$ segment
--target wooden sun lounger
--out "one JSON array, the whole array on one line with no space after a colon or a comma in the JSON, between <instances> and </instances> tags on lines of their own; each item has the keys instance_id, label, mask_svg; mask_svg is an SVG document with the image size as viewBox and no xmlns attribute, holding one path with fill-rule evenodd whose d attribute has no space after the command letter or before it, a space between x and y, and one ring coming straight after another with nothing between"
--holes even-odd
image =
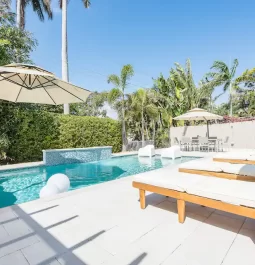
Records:
<instances>
[{"instance_id":1,"label":"wooden sun lounger","mask_svg":"<svg viewBox=\"0 0 255 265\"><path fill-rule=\"evenodd\" d=\"M255 165L255 161L251 160L245 160L235 159L219 158L213 158L213 161L220 162L226 162L236 164L246 164Z\"/></svg>"},{"instance_id":2,"label":"wooden sun lounger","mask_svg":"<svg viewBox=\"0 0 255 265\"><path fill-rule=\"evenodd\" d=\"M234 180L246 181L255 182L255 177L243 175L227 173L223 172L208 171L202 170L187 169L185 168L179 168L179 172L194 174L207 176L214 177L229 179Z\"/></svg>"},{"instance_id":3,"label":"wooden sun lounger","mask_svg":"<svg viewBox=\"0 0 255 265\"><path fill-rule=\"evenodd\" d=\"M188 202L216 209L235 214L255 219L255 208L245 206L241 206L228 203L195 195L189 194L185 192L182 192L169 189L143 183L134 181L132 186L139 189L140 197L140 205L143 210L146 206L146 199L145 195L146 191L153 192L162 195L171 197L177 199L178 219L180 223L184 223L185 219L185 203Z\"/></svg>"}]
</instances>

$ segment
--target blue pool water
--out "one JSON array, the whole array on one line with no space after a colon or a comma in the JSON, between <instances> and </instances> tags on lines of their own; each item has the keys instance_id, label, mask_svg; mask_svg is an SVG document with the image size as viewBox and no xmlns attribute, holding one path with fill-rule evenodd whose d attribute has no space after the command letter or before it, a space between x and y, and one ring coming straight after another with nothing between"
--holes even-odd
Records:
<instances>
[{"instance_id":1,"label":"blue pool water","mask_svg":"<svg viewBox=\"0 0 255 265\"><path fill-rule=\"evenodd\" d=\"M183 157L175 160L167 159L161 159L160 157L148 158L139 158L136 156L122 156L90 163L72 164L53 166L45 166L22 169L0 172L0 208L3 207L30 201L39 198L39 193L41 189L52 175L58 173L64 173L69 177L71 185L70 190L78 189L87 186L120 178L156 169L161 168L170 164L177 164L194 159L196 157Z\"/></svg>"}]
</instances>

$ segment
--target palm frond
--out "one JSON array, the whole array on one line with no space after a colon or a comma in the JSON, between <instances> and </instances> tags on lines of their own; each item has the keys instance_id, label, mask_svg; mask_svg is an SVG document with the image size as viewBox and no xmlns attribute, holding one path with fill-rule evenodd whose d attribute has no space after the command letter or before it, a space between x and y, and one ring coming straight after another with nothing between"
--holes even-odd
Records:
<instances>
[{"instance_id":1,"label":"palm frond","mask_svg":"<svg viewBox=\"0 0 255 265\"><path fill-rule=\"evenodd\" d=\"M227 65L227 64L222 61L220 61L216 60L216 62L215 60L211 68L212 69L217 70L218 72L227 74L227 75L231 74L229 73L229 69Z\"/></svg>"},{"instance_id":2,"label":"palm frond","mask_svg":"<svg viewBox=\"0 0 255 265\"><path fill-rule=\"evenodd\" d=\"M48 16L49 19L52 19L53 17L53 15L51 7L51 0L43 0L43 7L45 12Z\"/></svg>"},{"instance_id":3,"label":"palm frond","mask_svg":"<svg viewBox=\"0 0 255 265\"><path fill-rule=\"evenodd\" d=\"M236 71L237 68L239 64L238 59L234 59L233 64L230 70L230 75L231 79L233 79L235 75Z\"/></svg>"},{"instance_id":4,"label":"palm frond","mask_svg":"<svg viewBox=\"0 0 255 265\"><path fill-rule=\"evenodd\" d=\"M85 7L85 8L89 8L91 4L90 0L82 0Z\"/></svg>"},{"instance_id":5,"label":"palm frond","mask_svg":"<svg viewBox=\"0 0 255 265\"><path fill-rule=\"evenodd\" d=\"M121 83L120 79L117 75L113 74L111 75L109 75L107 81L108 83L112 83L115 87L119 88Z\"/></svg>"},{"instance_id":6,"label":"palm frond","mask_svg":"<svg viewBox=\"0 0 255 265\"><path fill-rule=\"evenodd\" d=\"M44 21L44 16L40 0L33 0L31 1L32 7L34 12L36 12L38 16L41 21Z\"/></svg>"},{"instance_id":7,"label":"palm frond","mask_svg":"<svg viewBox=\"0 0 255 265\"><path fill-rule=\"evenodd\" d=\"M124 90L128 84L128 82L134 74L134 70L132 65L128 64L126 65L124 65L121 71L121 76L120 76L122 89L124 92Z\"/></svg>"},{"instance_id":8,"label":"palm frond","mask_svg":"<svg viewBox=\"0 0 255 265\"><path fill-rule=\"evenodd\" d=\"M108 101L110 105L111 103L111 105L115 103L117 99L121 97L122 95L122 93L120 89L118 88L113 88L113 90L112 88L108 94Z\"/></svg>"}]
</instances>

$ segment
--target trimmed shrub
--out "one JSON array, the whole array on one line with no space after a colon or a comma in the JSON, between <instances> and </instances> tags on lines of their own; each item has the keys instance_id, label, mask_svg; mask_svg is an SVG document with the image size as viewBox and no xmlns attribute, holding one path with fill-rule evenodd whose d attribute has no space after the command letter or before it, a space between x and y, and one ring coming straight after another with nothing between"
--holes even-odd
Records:
<instances>
[{"instance_id":1,"label":"trimmed shrub","mask_svg":"<svg viewBox=\"0 0 255 265\"><path fill-rule=\"evenodd\" d=\"M59 115L59 132L60 130L59 139L59 148L76 148L100 146L113 146L113 152L119 152L121 149L121 127L120 123L111 119L107 118L76 116Z\"/></svg>"},{"instance_id":2,"label":"trimmed shrub","mask_svg":"<svg viewBox=\"0 0 255 265\"><path fill-rule=\"evenodd\" d=\"M119 122L108 118L103 118L80 116L63 115L40 111L18 110L18 119L16 119L15 130L16 132L9 137L10 143L9 149L7 153L8 156L13 159L13 163L21 162L36 161L42 160L42 150L46 149L65 148L78 148L98 146L113 146L113 152L119 152L121 149L121 126Z\"/></svg>"}]
</instances>

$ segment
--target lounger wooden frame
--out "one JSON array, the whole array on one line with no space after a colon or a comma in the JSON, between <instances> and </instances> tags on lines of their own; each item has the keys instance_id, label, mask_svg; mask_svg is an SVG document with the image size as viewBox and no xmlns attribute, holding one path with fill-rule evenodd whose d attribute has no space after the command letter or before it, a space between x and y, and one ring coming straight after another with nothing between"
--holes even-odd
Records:
<instances>
[{"instance_id":1,"label":"lounger wooden frame","mask_svg":"<svg viewBox=\"0 0 255 265\"><path fill-rule=\"evenodd\" d=\"M255 177L242 175L228 173L222 172L207 171L203 170L198 170L182 168L179 168L179 172L183 172L186 173L202 175L206 176L222 178L234 180L246 181L255 182Z\"/></svg>"},{"instance_id":2,"label":"lounger wooden frame","mask_svg":"<svg viewBox=\"0 0 255 265\"><path fill-rule=\"evenodd\" d=\"M142 183L133 181L133 187L139 189L140 199L140 205L143 210L146 206L146 199L145 195L146 191L147 191L170 197L177 199L177 203L178 219L180 223L184 223L185 219L185 203L188 202L201 205L231 213L255 219L255 208L248 207L235 205L212 199L207 198L182 192L156 186Z\"/></svg>"},{"instance_id":3,"label":"lounger wooden frame","mask_svg":"<svg viewBox=\"0 0 255 265\"><path fill-rule=\"evenodd\" d=\"M246 164L255 165L255 161L251 160L246 160L234 159L218 158L213 158L213 161L220 162L226 162L236 164Z\"/></svg>"}]
</instances>

